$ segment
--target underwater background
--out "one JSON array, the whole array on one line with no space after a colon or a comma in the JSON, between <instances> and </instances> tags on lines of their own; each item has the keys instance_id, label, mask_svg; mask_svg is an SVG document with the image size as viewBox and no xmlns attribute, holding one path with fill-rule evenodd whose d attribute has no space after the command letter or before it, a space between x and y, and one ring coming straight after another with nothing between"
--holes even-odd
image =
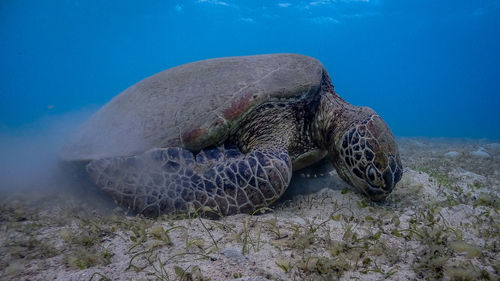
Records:
<instances>
[{"instance_id":1,"label":"underwater background","mask_svg":"<svg viewBox=\"0 0 500 281\"><path fill-rule=\"evenodd\" d=\"M247 1L220 0L168 1L42 1L1 0L0 5L0 130L2 135L38 124L39 120L74 112L93 111L132 84L159 71L185 63L209 58L283 52L304 54L317 58L325 65L333 80L337 92L350 103L372 107L386 120L396 136L464 137L499 139L500 85L500 1L489 0L473 1L397 1L379 0Z\"/></svg>"},{"instance_id":2,"label":"underwater background","mask_svg":"<svg viewBox=\"0 0 500 281\"><path fill-rule=\"evenodd\" d=\"M241 280L500 280L500 0L316 0L302 1L280 0L164 0L122 1L76 0L0 0L0 254L0 280ZM58 156L63 142L90 115L129 86L164 69L204 59L269 53L299 53L317 58L325 65L340 96L352 104L369 106L382 116L395 134L403 169L403 177L389 196L381 202L373 202L341 179L331 163L320 163L295 172L286 193L261 214L239 214L210 221L195 214L166 214L154 219L146 218L116 204L109 195L89 181L83 169L74 172L63 166ZM123 145L130 137L114 145Z\"/></svg>"}]
</instances>

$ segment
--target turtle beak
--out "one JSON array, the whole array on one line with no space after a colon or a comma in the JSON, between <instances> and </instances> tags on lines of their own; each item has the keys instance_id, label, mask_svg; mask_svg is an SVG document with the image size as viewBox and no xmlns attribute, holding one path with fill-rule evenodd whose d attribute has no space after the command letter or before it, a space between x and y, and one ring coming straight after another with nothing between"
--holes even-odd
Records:
<instances>
[{"instance_id":1,"label":"turtle beak","mask_svg":"<svg viewBox=\"0 0 500 281\"><path fill-rule=\"evenodd\" d=\"M364 192L370 200L375 201L381 201L387 197L390 193L392 190L392 186L391 189L387 191L377 187L373 186L370 185L370 186L362 190L364 191Z\"/></svg>"},{"instance_id":2,"label":"turtle beak","mask_svg":"<svg viewBox=\"0 0 500 281\"><path fill-rule=\"evenodd\" d=\"M393 174L388 170L386 170L383 174L384 183L384 187L383 188L385 192L390 193L394 188L395 183L394 181Z\"/></svg>"}]
</instances>

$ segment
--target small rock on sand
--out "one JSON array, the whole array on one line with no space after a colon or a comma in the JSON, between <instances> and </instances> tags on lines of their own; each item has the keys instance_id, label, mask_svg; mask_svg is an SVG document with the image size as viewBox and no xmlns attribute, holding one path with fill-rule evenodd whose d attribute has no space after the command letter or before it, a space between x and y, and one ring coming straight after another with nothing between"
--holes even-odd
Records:
<instances>
[{"instance_id":1,"label":"small rock on sand","mask_svg":"<svg viewBox=\"0 0 500 281\"><path fill-rule=\"evenodd\" d=\"M457 158L455 157L459 156L459 153L455 151L450 151L444 154L445 157L453 158Z\"/></svg>"},{"instance_id":2,"label":"small rock on sand","mask_svg":"<svg viewBox=\"0 0 500 281\"><path fill-rule=\"evenodd\" d=\"M241 251L231 248L225 248L221 250L221 254L225 256L227 258L233 261L238 262L244 261L248 258L243 255L242 255Z\"/></svg>"},{"instance_id":3,"label":"small rock on sand","mask_svg":"<svg viewBox=\"0 0 500 281\"><path fill-rule=\"evenodd\" d=\"M479 147L479 148L471 153L473 155L478 157L487 158L491 156L485 151L483 147Z\"/></svg>"},{"instance_id":4,"label":"small rock on sand","mask_svg":"<svg viewBox=\"0 0 500 281\"><path fill-rule=\"evenodd\" d=\"M485 145L489 148L496 149L500 148L500 143L498 143L494 142L496 143L492 143Z\"/></svg>"}]
</instances>

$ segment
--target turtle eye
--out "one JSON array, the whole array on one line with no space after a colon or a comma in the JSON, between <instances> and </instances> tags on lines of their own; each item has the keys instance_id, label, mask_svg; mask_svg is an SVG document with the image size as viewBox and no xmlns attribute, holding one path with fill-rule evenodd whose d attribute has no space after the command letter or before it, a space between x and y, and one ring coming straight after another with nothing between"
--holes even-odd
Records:
<instances>
[{"instance_id":1,"label":"turtle eye","mask_svg":"<svg viewBox=\"0 0 500 281\"><path fill-rule=\"evenodd\" d=\"M366 170L366 174L369 180L373 182L374 180L375 182L375 173L376 175L375 168L371 165L369 165Z\"/></svg>"}]
</instances>

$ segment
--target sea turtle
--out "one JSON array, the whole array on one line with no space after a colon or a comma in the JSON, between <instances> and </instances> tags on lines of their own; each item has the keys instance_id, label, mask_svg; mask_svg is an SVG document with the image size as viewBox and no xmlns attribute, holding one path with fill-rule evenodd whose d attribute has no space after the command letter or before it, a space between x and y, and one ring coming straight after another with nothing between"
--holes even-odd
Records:
<instances>
[{"instance_id":1,"label":"sea turtle","mask_svg":"<svg viewBox=\"0 0 500 281\"><path fill-rule=\"evenodd\" d=\"M374 200L381 200L389 194L402 176L402 168L396 143L388 126L371 108L351 105L338 96L323 65L317 59L297 54L262 55L211 59L187 64L168 69L143 80L130 87L114 98L82 125L61 150L62 161L83 164L92 182L110 194L118 204L147 216L212 209L222 215L251 212L270 205L280 197L289 185L292 172L317 162L326 156L331 160L341 178Z\"/></svg>"}]
</instances>

